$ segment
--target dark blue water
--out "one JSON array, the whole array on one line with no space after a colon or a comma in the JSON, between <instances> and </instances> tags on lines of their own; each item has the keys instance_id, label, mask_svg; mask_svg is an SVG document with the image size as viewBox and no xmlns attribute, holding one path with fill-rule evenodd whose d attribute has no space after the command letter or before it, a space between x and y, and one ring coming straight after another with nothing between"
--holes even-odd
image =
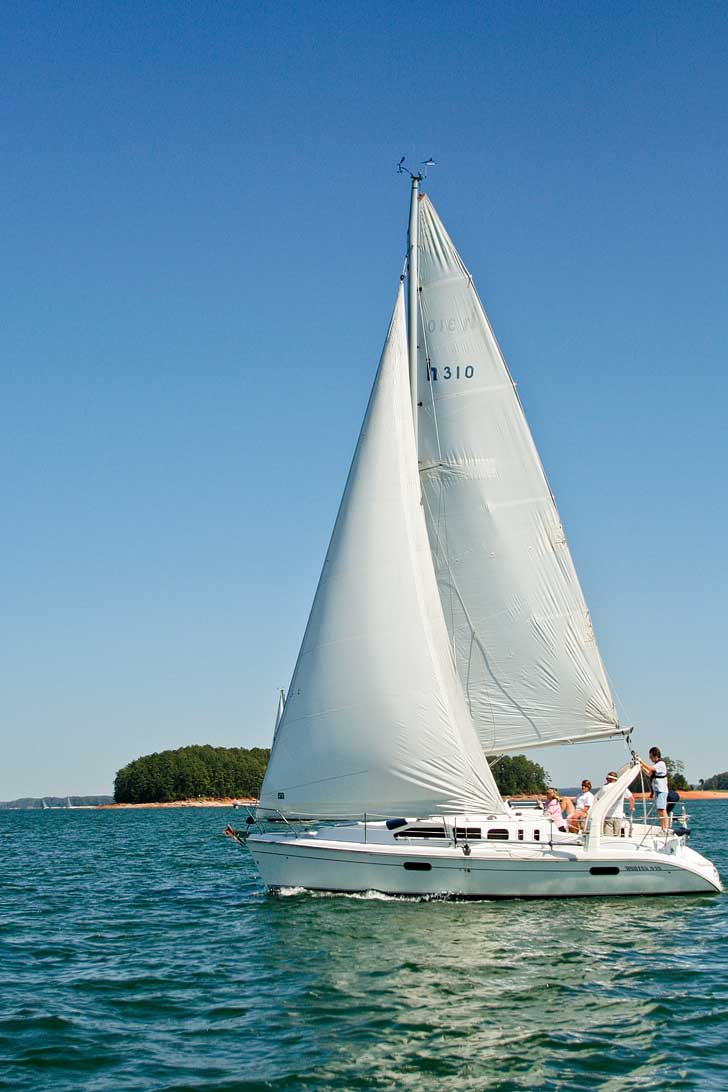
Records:
<instances>
[{"instance_id":1,"label":"dark blue water","mask_svg":"<svg viewBox=\"0 0 728 1092\"><path fill-rule=\"evenodd\" d=\"M728 1027L728 901L723 897L494 903L453 903L301 894L277 898L264 894L248 853L221 835L225 824L241 814L219 809L0 812L0 1089L39 1091L170 1090L230 1092L234 1090L453 1090L580 1089L727 1090L724 1038ZM728 803L694 803L695 847L711 856L728 876Z\"/></svg>"}]
</instances>

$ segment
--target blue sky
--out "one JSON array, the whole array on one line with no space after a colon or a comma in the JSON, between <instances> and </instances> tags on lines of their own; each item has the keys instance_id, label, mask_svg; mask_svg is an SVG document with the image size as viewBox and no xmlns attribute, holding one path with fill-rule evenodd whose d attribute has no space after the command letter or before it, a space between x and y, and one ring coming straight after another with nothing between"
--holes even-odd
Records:
<instances>
[{"instance_id":1,"label":"blue sky","mask_svg":"<svg viewBox=\"0 0 728 1092\"><path fill-rule=\"evenodd\" d=\"M5 6L0 52L3 169L0 173L2 564L4 632L0 797L110 791L116 769L139 754L190 743L268 745L280 686L287 687L383 339L404 254L408 192L394 168L401 155L438 160L426 187L474 276L520 392L562 515L610 676L644 749L654 742L684 761L692 779L728 768L724 707L726 587L726 173L728 8L713 3L194 4L11 3ZM621 747L601 745L539 754L556 781L570 785L621 760Z\"/></svg>"}]
</instances>

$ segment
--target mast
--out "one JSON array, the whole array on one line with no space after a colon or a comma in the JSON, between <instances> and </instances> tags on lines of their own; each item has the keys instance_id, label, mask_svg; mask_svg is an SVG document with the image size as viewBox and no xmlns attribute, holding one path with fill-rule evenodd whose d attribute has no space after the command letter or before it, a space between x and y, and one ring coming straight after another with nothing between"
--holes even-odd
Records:
<instances>
[{"instance_id":1,"label":"mast","mask_svg":"<svg viewBox=\"0 0 728 1092\"><path fill-rule=\"evenodd\" d=\"M423 176L419 174L412 174L411 199L408 236L408 350L410 385L415 445L418 439L417 398L417 376L418 356L417 352L419 267L418 254L418 209L419 185Z\"/></svg>"}]
</instances>

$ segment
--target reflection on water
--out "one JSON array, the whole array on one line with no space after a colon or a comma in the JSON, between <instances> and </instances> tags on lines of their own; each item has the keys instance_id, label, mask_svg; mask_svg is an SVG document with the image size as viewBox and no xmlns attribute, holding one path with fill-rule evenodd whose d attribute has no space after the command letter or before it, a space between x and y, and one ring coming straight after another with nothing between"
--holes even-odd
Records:
<instances>
[{"instance_id":1,"label":"reflection on water","mask_svg":"<svg viewBox=\"0 0 728 1092\"><path fill-rule=\"evenodd\" d=\"M426 901L370 896L325 896L290 890L285 898L264 894L248 853L222 837L227 811L0 813L3 1011L0 1017L0 1088L38 1090L170 1089L229 1092L234 1089L406 1090L625 1089L726 1089L728 1069L723 1059L722 1031L728 1010L728 926L725 897L491 903ZM728 873L728 803L694 804L695 844Z\"/></svg>"}]
</instances>

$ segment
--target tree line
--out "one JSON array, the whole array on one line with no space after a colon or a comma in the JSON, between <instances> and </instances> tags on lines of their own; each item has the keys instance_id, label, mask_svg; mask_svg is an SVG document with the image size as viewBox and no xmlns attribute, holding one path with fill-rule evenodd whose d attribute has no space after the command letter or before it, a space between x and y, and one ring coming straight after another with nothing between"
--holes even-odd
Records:
<instances>
[{"instance_id":1,"label":"tree line","mask_svg":"<svg viewBox=\"0 0 728 1092\"><path fill-rule=\"evenodd\" d=\"M258 797L270 754L270 748L229 748L206 745L192 745L173 750L169 750L137 758L117 772L114 787L114 798L117 803L142 803L163 802L200 797Z\"/></svg>"},{"instance_id":2,"label":"tree line","mask_svg":"<svg viewBox=\"0 0 728 1092\"><path fill-rule=\"evenodd\" d=\"M706 779L700 779L700 788L707 790L728 790L728 771L724 772L718 773Z\"/></svg>"},{"instance_id":3,"label":"tree line","mask_svg":"<svg viewBox=\"0 0 728 1092\"><path fill-rule=\"evenodd\" d=\"M550 782L549 774L537 763L529 760L523 755L505 756L489 759L498 789L504 797L515 795L545 792ZM683 762L665 755L669 786L680 791L692 788L685 776ZM724 773L700 783L703 788L728 788L728 773ZM632 791L650 791L650 779L638 773L631 785ZM601 784L601 780L594 780L593 784L598 788ZM723 779L721 784L713 783Z\"/></svg>"},{"instance_id":4,"label":"tree line","mask_svg":"<svg viewBox=\"0 0 728 1092\"><path fill-rule=\"evenodd\" d=\"M684 774L684 763L680 760L675 759L663 754L663 759L666 765L668 778L668 785L670 789L674 789L680 791L689 791L691 787ZM651 788L650 779L647 775L638 774L635 779L631 784L632 791L646 791L649 793Z\"/></svg>"},{"instance_id":5,"label":"tree line","mask_svg":"<svg viewBox=\"0 0 728 1092\"><path fill-rule=\"evenodd\" d=\"M116 774L113 797L117 803L151 803L203 797L258 797L270 754L270 748L229 748L206 745L194 745L143 756L132 761ZM550 782L550 776L541 765L528 759L523 755L491 757L492 770L498 789L503 796L544 793ZM683 762L666 757L670 786L679 790L691 788L685 777ZM728 772L702 782L704 788L728 788ZM637 791L641 790L642 782L639 774L631 786ZM649 791L649 779L644 779L645 788Z\"/></svg>"},{"instance_id":6,"label":"tree line","mask_svg":"<svg viewBox=\"0 0 728 1092\"><path fill-rule=\"evenodd\" d=\"M270 748L228 748L205 745L194 745L138 757L117 772L114 785L114 800L118 803L152 803L204 797L258 797L270 754ZM540 765L519 755L499 757L494 766L493 773L500 792L505 795L545 792L549 776Z\"/></svg>"}]
</instances>

